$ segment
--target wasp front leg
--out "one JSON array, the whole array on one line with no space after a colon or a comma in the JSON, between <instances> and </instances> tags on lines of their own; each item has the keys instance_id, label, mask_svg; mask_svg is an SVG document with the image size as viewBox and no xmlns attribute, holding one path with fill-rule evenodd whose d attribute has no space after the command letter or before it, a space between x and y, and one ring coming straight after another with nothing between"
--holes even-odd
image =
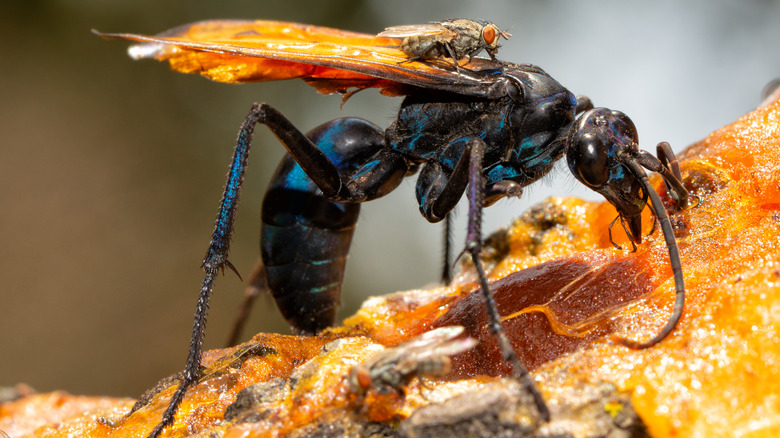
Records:
<instances>
[{"instance_id":1,"label":"wasp front leg","mask_svg":"<svg viewBox=\"0 0 780 438\"><path fill-rule=\"evenodd\" d=\"M463 148L463 152L451 172L439 162L428 163L423 170L418 181L417 192L421 212L431 223L442 219L456 205L468 186L467 198L469 202L468 227L466 245L464 252L468 252L471 256L478 275L480 287L485 303L491 330L497 338L502 355L512 366L514 377L533 397L542 421L549 421L549 411L541 395L511 345L501 325L497 307L481 261L482 237L481 227L483 207L485 203L485 182L482 173L483 161L487 145L479 138L460 139L449 146L449 150ZM501 186L496 190L505 190L509 193L519 194L520 186L514 183L506 186Z\"/></svg>"}]
</instances>

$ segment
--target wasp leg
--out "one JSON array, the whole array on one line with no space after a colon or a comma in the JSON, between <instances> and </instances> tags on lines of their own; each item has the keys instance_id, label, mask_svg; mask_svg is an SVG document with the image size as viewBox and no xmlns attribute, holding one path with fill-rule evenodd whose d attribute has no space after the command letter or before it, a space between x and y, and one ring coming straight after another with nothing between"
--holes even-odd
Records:
<instances>
[{"instance_id":1,"label":"wasp leg","mask_svg":"<svg viewBox=\"0 0 780 438\"><path fill-rule=\"evenodd\" d=\"M423 167L418 178L416 189L416 194L421 213L430 223L435 223L445 219L458 203L466 189L468 182L468 174L469 154L467 150L469 139L460 139L451 143L447 148L457 151L460 157L453 168L449 168L437 161L428 162Z\"/></svg>"},{"instance_id":2,"label":"wasp leg","mask_svg":"<svg viewBox=\"0 0 780 438\"><path fill-rule=\"evenodd\" d=\"M458 81L460 81L461 70L460 69L459 60L455 53L455 51L450 43L442 40L441 44L442 44L453 63L457 73L458 73Z\"/></svg>"},{"instance_id":3,"label":"wasp leg","mask_svg":"<svg viewBox=\"0 0 780 438\"><path fill-rule=\"evenodd\" d=\"M206 256L203 261L202 268L205 273L196 307L190 345L186 365L181 377L181 382L164 413L161 422L149 433L149 438L156 438L167 425L171 424L187 389L198 380L201 374L202 347L210 297L217 274L227 267L233 269L228 259L230 242L235 218L235 214L245 172L255 125L257 121L257 115L252 111L245 119L240 128L228 174L228 179L223 193L215 226Z\"/></svg>"},{"instance_id":4,"label":"wasp leg","mask_svg":"<svg viewBox=\"0 0 780 438\"><path fill-rule=\"evenodd\" d=\"M266 104L258 104L252 110L262 114L262 119L257 121L267 125L310 179L317 185L327 199L339 202L362 202L372 200L385 195L397 187L409 169L409 164L400 154L379 145L368 153L360 151L360 156L351 156L347 164L350 172L343 172L333 163L332 158L344 159L344 157L330 157L316 144L300 131L276 109ZM346 142L357 136L352 133L353 126L341 127L332 127L330 123L317 128L318 131L325 131L336 137L336 141ZM342 121L356 121L360 119L340 119L331 123ZM334 145L335 154L340 154L339 147Z\"/></svg>"},{"instance_id":5,"label":"wasp leg","mask_svg":"<svg viewBox=\"0 0 780 438\"><path fill-rule=\"evenodd\" d=\"M504 359L512 365L514 378L533 396L537 409L543 422L549 420L549 411L544 400L532 380L528 371L520 361L509 341L500 323L500 319L492 292L489 286L480 257L482 241L482 212L484 200L484 179L482 175L482 163L487 145L480 139L476 138L469 141L467 149L470 155L468 175L469 187L467 194L469 204L468 225L466 250L471 256L477 271L482 292L490 322L491 330L497 338Z\"/></svg>"},{"instance_id":6,"label":"wasp leg","mask_svg":"<svg viewBox=\"0 0 780 438\"><path fill-rule=\"evenodd\" d=\"M304 135L276 109L264 104L257 104L251 112L261 115L257 121L266 124L288 151L266 193L263 203L262 251L269 286L283 315L298 334L314 334L333 324L338 304L347 254L359 211L359 203L372 200L385 195L397 187L410 170L411 165L402 155L386 147L384 131L369 122L353 118L338 119L324 124Z\"/></svg>"},{"instance_id":7,"label":"wasp leg","mask_svg":"<svg viewBox=\"0 0 780 438\"><path fill-rule=\"evenodd\" d=\"M226 267L234 269L228 260L230 241L233 230L236 209L247 164L250 147L256 123L266 124L288 150L298 164L326 197L337 200L356 201L369 200L387 193L398 185L408 169L405 160L397 154L389 154L384 145L384 135L380 129L369 129L370 133L376 131L374 149L363 154L357 162L348 162L349 167L357 170L343 179L339 169L331 159L279 112L266 104L258 103L253 106L240 128L215 226L207 253L202 264L205 274L196 308L195 317L187 362L180 384L170 401L161 421L148 436L157 437L164 428L172 422L187 389L197 381L201 374L202 346L209 301L216 276ZM329 132L345 135L343 147L349 147L351 140L363 138L349 127L341 132L337 129ZM357 217L356 208L346 213L348 218ZM351 226L348 234L351 239ZM335 238L343 243L343 239Z\"/></svg>"},{"instance_id":8,"label":"wasp leg","mask_svg":"<svg viewBox=\"0 0 780 438\"><path fill-rule=\"evenodd\" d=\"M452 282L451 261L452 241L451 237L452 221L452 213L450 212L445 216L444 225L443 248L443 261L444 259L442 274L442 284L448 285Z\"/></svg>"},{"instance_id":9,"label":"wasp leg","mask_svg":"<svg viewBox=\"0 0 780 438\"><path fill-rule=\"evenodd\" d=\"M527 370L522 364L512 347L501 325L492 291L489 287L480 256L482 239L481 226L482 210L485 199L485 185L482 174L482 164L486 147L485 142L478 138L459 139L451 144L447 148L463 148L460 157L452 170L448 171L442 163L431 162L424 166L418 179L417 194L421 212L430 222L440 221L453 209L468 187L468 196L469 204L467 242L464 251L470 254L475 266L488 315L491 332L497 337L502 356L512 366L513 376L533 397L541 418L545 421L549 421L549 411L541 395L536 388Z\"/></svg>"}]
</instances>

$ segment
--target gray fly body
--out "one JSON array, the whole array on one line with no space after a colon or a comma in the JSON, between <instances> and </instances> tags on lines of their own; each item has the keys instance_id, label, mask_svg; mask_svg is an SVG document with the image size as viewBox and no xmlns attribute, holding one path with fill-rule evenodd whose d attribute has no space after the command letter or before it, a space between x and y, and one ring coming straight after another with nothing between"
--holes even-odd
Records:
<instances>
[{"instance_id":1,"label":"gray fly body","mask_svg":"<svg viewBox=\"0 0 780 438\"><path fill-rule=\"evenodd\" d=\"M451 58L457 68L459 60L476 55L484 49L494 61L498 50L500 37L507 39L512 36L507 32L500 30L496 24L466 19L453 19L444 21L418 25L406 25L390 27L377 35L381 37L403 38L399 48L409 56L409 61L438 59L444 57Z\"/></svg>"},{"instance_id":2,"label":"gray fly body","mask_svg":"<svg viewBox=\"0 0 780 438\"><path fill-rule=\"evenodd\" d=\"M464 328L460 326L451 326L434 329L395 347L385 349L365 362L354 367L350 372L348 380L352 393L364 393L372 388L381 392L392 390L400 391L415 377L438 377L447 374L451 368L451 361L450 357L473 348L478 343L475 339L468 337L455 339L463 332Z\"/></svg>"}]
</instances>

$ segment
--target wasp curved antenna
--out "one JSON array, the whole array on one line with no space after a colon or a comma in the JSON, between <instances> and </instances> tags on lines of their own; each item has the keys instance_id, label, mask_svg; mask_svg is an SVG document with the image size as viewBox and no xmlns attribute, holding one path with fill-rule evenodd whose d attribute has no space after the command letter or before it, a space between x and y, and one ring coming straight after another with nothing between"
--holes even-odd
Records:
<instances>
[{"instance_id":1,"label":"wasp curved antenna","mask_svg":"<svg viewBox=\"0 0 780 438\"><path fill-rule=\"evenodd\" d=\"M636 161L626 160L625 164L638 180L649 197L653 212L659 221L668 251L675 284L675 301L671 316L662 329L650 340L643 342L639 342L623 338L616 338L615 341L631 349L643 349L651 347L657 344L667 337L674 330L680 319L684 309L685 293L683 273L676 239L666 210L658 194L649 182L646 172Z\"/></svg>"},{"instance_id":2,"label":"wasp curved antenna","mask_svg":"<svg viewBox=\"0 0 780 438\"><path fill-rule=\"evenodd\" d=\"M567 158L570 169L576 178L595 191L603 195L616 209L632 245L641 244L641 214L649 198L652 211L660 223L668 251L675 284L675 302L671 316L659 333L648 341L641 342L620 338L614 340L620 344L633 349L649 348L659 343L673 331L682 316L685 299L684 279L678 247L668 214L658 194L649 182L645 168L658 173L662 176L674 201L682 208L688 207L688 193L680 181L679 167L668 143L662 142L657 147L658 157L638 149L638 135L632 120L622 112L601 108L596 108L587 111L573 124L567 137Z\"/></svg>"}]
</instances>

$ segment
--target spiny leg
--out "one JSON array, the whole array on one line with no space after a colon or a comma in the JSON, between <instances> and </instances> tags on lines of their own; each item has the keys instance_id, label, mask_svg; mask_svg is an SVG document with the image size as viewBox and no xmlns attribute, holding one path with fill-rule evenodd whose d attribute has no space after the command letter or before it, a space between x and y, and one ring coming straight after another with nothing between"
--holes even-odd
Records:
<instances>
[{"instance_id":1,"label":"spiny leg","mask_svg":"<svg viewBox=\"0 0 780 438\"><path fill-rule=\"evenodd\" d=\"M408 164L402 156L385 147L384 131L369 122L353 118L338 119L322 124L304 135L278 111L267 105L258 105L256 111L263 114L262 120L283 144L289 153L280 163L264 198L262 211L261 248L264 257L252 275L242 310L242 316L259 289L268 289L273 295L279 308L296 333L313 334L333 324L346 256L361 202L380 197L396 188L408 170ZM240 328L240 319L234 327L234 335Z\"/></svg>"},{"instance_id":2,"label":"spiny leg","mask_svg":"<svg viewBox=\"0 0 780 438\"><path fill-rule=\"evenodd\" d=\"M223 193L215 226L206 256L201 264L205 274L197 304L187 362L179 386L170 401L161 421L149 435L149 438L156 438L166 426L171 424L188 388L197 382L201 374L202 347L210 298L216 276L227 267L236 270L228 260L229 249L236 211L246 167L255 125L263 119L257 111L256 104L241 125L228 174L228 179Z\"/></svg>"},{"instance_id":3,"label":"spiny leg","mask_svg":"<svg viewBox=\"0 0 780 438\"><path fill-rule=\"evenodd\" d=\"M202 348L209 302L216 275L227 267L235 272L235 269L228 260L230 241L234 226L236 208L239 198L255 126L259 123L266 124L285 146L292 144L300 145L296 159L305 171L326 194L337 195L341 188L341 181L337 170L325 155L306 139L305 135L301 132L279 112L264 103L255 103L240 128L218 214L208 251L202 265L205 275L198 300L187 362L180 385L169 403L161 421L150 434L148 438L156 438L164 428L172 423L179 406L188 388L196 383L201 374Z\"/></svg>"},{"instance_id":4,"label":"spiny leg","mask_svg":"<svg viewBox=\"0 0 780 438\"><path fill-rule=\"evenodd\" d=\"M467 195L469 203L468 224L466 247L465 251L469 252L471 256L478 275L480 285L489 319L491 331L497 338L503 358L512 366L513 376L533 398L542 421L548 421L550 414L545 402L524 365L520 361L516 353L512 347L502 327L493 294L489 286L480 255L482 247L482 211L484 199L484 179L482 175L482 162L484 157L486 145L481 139L476 138L469 141L466 150L470 157L469 166L469 181Z\"/></svg>"},{"instance_id":5,"label":"spiny leg","mask_svg":"<svg viewBox=\"0 0 780 438\"><path fill-rule=\"evenodd\" d=\"M291 154L283 158L266 191L262 208L261 250L270 289L282 314L297 334L314 334L334 324L349 249L359 214L360 203L380 197L397 187L408 171L406 160L399 154L386 147L384 130L370 123L356 118L342 118L320 125L307 133L305 137L328 157L337 169L341 182L338 193L327 197L296 161L299 153L306 154L307 145L284 144Z\"/></svg>"},{"instance_id":6,"label":"spiny leg","mask_svg":"<svg viewBox=\"0 0 780 438\"><path fill-rule=\"evenodd\" d=\"M166 426L173 423L174 418L179 406L183 399L187 389L198 380L201 374L202 345L205 329L206 320L208 309L208 304L215 277L220 269L207 269L197 304L190 347L186 366L181 378L181 382L164 413L162 419L149 435L149 438L156 438Z\"/></svg>"}]
</instances>

